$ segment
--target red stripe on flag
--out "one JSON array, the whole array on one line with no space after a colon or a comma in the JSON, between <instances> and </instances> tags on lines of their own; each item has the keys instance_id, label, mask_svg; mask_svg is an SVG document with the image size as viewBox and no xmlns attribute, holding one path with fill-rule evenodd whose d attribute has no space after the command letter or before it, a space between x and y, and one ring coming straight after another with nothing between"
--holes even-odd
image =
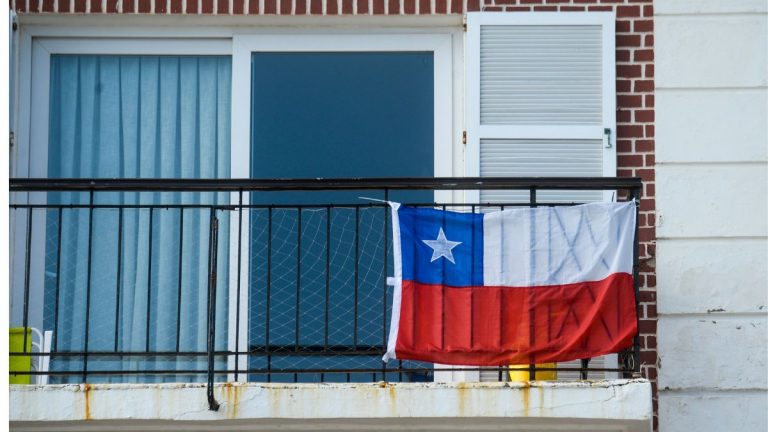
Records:
<instances>
[{"instance_id":1,"label":"red stripe on flag","mask_svg":"<svg viewBox=\"0 0 768 432\"><path fill-rule=\"evenodd\" d=\"M403 281L400 320L396 346L396 358L460 365L498 365L559 362L613 353L630 346L637 329L632 276L626 273L616 273L601 281L537 287L452 287Z\"/></svg>"}]
</instances>

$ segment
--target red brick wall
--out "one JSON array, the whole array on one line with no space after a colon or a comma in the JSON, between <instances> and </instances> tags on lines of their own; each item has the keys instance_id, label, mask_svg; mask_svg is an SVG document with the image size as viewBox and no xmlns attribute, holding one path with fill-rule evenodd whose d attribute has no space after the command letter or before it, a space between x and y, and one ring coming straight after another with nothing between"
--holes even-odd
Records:
<instances>
[{"instance_id":1,"label":"red brick wall","mask_svg":"<svg viewBox=\"0 0 768 432\"><path fill-rule=\"evenodd\" d=\"M617 91L617 126L618 176L639 176L645 181L639 222L641 246L641 289L640 298L642 313L640 322L642 375L653 381L654 412L657 412L657 391L655 237L654 116L654 29L652 0L11 0L11 7L20 12L98 13L197 14L239 15L243 14L310 15L394 15L463 13L467 11L506 11L517 12L540 11L615 11L617 16L616 29Z\"/></svg>"}]
</instances>

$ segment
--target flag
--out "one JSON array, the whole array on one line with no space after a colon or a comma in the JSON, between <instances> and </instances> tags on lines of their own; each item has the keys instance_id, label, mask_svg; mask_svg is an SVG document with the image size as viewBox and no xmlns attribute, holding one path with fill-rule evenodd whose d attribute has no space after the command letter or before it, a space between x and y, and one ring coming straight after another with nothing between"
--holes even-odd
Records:
<instances>
[{"instance_id":1,"label":"flag","mask_svg":"<svg viewBox=\"0 0 768 432\"><path fill-rule=\"evenodd\" d=\"M412 207L390 202L393 223L394 295L388 346L384 359L407 359L458 365L499 365L559 362L613 353L630 346L637 331L636 309L632 276L635 222L635 202L595 203L573 206L522 208L484 213L465 213Z\"/></svg>"}]
</instances>

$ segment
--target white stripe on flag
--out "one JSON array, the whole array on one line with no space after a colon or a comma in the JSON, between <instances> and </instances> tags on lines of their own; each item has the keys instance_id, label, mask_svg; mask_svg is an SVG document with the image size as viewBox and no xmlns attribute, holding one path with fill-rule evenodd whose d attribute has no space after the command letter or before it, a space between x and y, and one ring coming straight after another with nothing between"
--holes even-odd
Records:
<instances>
[{"instance_id":1,"label":"white stripe on flag","mask_svg":"<svg viewBox=\"0 0 768 432\"><path fill-rule=\"evenodd\" d=\"M553 285L602 280L614 273L632 273L632 254L635 220L635 202L619 203L595 203L566 207L544 207L517 209L493 212L484 215L484 286L532 286Z\"/></svg>"}]
</instances>

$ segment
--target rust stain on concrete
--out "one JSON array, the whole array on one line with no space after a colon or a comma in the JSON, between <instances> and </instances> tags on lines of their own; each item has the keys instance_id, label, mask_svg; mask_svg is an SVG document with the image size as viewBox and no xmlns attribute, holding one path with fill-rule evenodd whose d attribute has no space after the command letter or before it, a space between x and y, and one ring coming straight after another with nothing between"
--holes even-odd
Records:
<instances>
[{"instance_id":1,"label":"rust stain on concrete","mask_svg":"<svg viewBox=\"0 0 768 432\"><path fill-rule=\"evenodd\" d=\"M226 402L226 406L227 416L233 419L237 418L240 399L241 390L240 386L228 382L223 385L224 395L224 401Z\"/></svg>"},{"instance_id":2,"label":"rust stain on concrete","mask_svg":"<svg viewBox=\"0 0 768 432\"><path fill-rule=\"evenodd\" d=\"M522 389L521 387L522 394L523 410L524 416L528 417L530 412L530 388L531 390L530 382L524 382Z\"/></svg>"},{"instance_id":3,"label":"rust stain on concrete","mask_svg":"<svg viewBox=\"0 0 768 432\"><path fill-rule=\"evenodd\" d=\"M84 398L84 420L91 420L91 392L92 388L90 384L87 383L83 384Z\"/></svg>"}]
</instances>

